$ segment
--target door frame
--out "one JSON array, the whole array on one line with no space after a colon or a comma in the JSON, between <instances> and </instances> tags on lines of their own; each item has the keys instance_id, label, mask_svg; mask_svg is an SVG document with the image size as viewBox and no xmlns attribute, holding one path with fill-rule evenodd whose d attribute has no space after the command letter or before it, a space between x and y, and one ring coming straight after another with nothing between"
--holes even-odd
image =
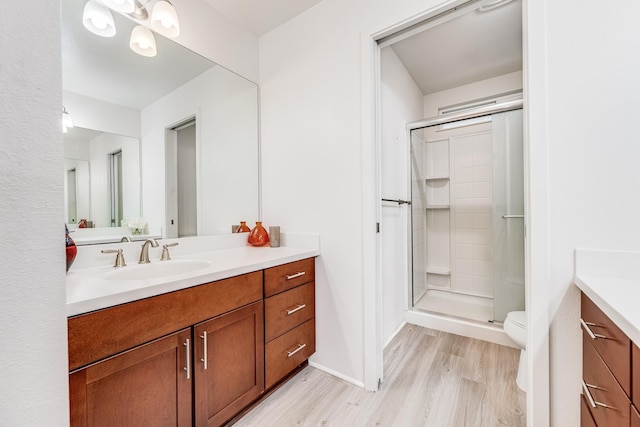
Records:
<instances>
[{"instance_id":1,"label":"door frame","mask_svg":"<svg viewBox=\"0 0 640 427\"><path fill-rule=\"evenodd\" d=\"M546 52L546 2L522 0L523 40L523 58L525 214L528 219L525 258L526 271L525 286L528 327L527 334L527 371L530 379L526 397L527 425L534 427L548 426L550 421L549 280L551 276L548 256L549 234L550 227L547 196L549 187L547 145L545 136L548 130ZM380 258L380 237L375 228L380 219L380 126L380 41L420 22L463 4L466 0L451 0L442 2L417 15L374 33L361 35L361 83L362 103L361 117L363 197L362 201L363 261L364 381L365 389L376 390L382 377L382 325L379 318L382 293ZM535 282L536 287L528 285Z\"/></svg>"}]
</instances>

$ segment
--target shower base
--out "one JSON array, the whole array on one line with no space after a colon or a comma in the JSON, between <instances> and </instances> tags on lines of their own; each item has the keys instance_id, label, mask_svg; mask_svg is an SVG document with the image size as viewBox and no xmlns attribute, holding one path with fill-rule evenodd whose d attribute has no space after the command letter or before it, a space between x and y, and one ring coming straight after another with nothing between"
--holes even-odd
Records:
<instances>
[{"instance_id":1,"label":"shower base","mask_svg":"<svg viewBox=\"0 0 640 427\"><path fill-rule=\"evenodd\" d=\"M414 309L418 309L436 313L459 317L482 322L488 322L493 320L493 301L492 299L437 290L428 290L414 306Z\"/></svg>"}]
</instances>

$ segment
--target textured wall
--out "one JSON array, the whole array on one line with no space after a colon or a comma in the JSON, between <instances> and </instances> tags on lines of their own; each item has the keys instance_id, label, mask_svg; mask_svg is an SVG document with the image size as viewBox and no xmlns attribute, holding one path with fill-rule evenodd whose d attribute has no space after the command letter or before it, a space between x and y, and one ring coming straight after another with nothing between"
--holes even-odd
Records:
<instances>
[{"instance_id":1,"label":"textured wall","mask_svg":"<svg viewBox=\"0 0 640 427\"><path fill-rule=\"evenodd\" d=\"M64 250L63 237L63 149L61 129L61 85L59 1L41 2L4 2L0 22L0 133L0 222L2 233L0 241L0 382L0 424L10 426L63 426L68 424Z\"/></svg>"}]
</instances>

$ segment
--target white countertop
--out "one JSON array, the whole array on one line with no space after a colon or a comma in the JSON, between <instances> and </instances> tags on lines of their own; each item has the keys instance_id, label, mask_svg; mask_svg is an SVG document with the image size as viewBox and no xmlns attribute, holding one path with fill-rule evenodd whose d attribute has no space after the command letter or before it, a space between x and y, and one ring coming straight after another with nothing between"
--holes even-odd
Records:
<instances>
[{"instance_id":1,"label":"white countertop","mask_svg":"<svg viewBox=\"0 0 640 427\"><path fill-rule=\"evenodd\" d=\"M202 284L235 276L319 255L319 240L317 235L305 235L285 236L283 232L282 238L283 246L278 248L249 246L242 240L235 236L219 238L217 245L214 236L207 238L177 239L181 245L171 248L171 261L160 261L153 255L151 264L139 265L132 259L127 258L127 266L120 269L132 269L153 268L154 264L194 260L209 261L210 265L196 271L151 279L137 280L109 280L104 276L116 270L111 264L113 259L97 256L102 263L98 266L92 265L70 270L67 274L67 316L72 316ZM87 247L86 251L88 260L97 255L87 251L100 251L94 247ZM201 250L203 242L215 242L209 245L215 250ZM133 243L100 246L111 249L116 246L127 246ZM173 240L159 241L160 244L177 241ZM285 246L287 239L291 244ZM191 241L193 248L188 248ZM135 244L136 249L141 245ZM194 252L195 248L201 251ZM84 255L79 251L79 256Z\"/></svg>"},{"instance_id":2,"label":"white countertop","mask_svg":"<svg viewBox=\"0 0 640 427\"><path fill-rule=\"evenodd\" d=\"M640 346L640 310L638 304L640 300L640 252L618 251L601 251L582 249L576 249L576 274L574 280L575 284L637 345Z\"/></svg>"}]
</instances>

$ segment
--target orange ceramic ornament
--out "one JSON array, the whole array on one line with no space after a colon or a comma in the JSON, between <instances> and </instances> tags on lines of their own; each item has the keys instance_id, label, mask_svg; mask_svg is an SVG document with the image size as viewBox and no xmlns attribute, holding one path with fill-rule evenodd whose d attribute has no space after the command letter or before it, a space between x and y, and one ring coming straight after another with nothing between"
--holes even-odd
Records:
<instances>
[{"instance_id":1,"label":"orange ceramic ornament","mask_svg":"<svg viewBox=\"0 0 640 427\"><path fill-rule=\"evenodd\" d=\"M257 221L255 227L251 231L248 237L248 243L254 246L263 246L268 245L270 241L268 233L262 225L262 221Z\"/></svg>"}]
</instances>

